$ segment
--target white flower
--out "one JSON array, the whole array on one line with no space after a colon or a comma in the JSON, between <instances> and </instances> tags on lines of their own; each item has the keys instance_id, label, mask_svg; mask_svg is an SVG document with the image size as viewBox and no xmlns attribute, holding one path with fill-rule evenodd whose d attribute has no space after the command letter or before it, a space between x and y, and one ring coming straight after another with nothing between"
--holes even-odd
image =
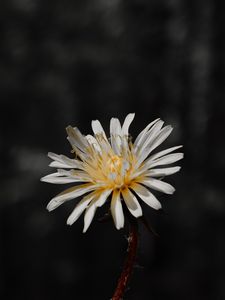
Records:
<instances>
[{"instance_id":1,"label":"white flower","mask_svg":"<svg viewBox=\"0 0 225 300\"><path fill-rule=\"evenodd\" d=\"M137 199L137 196L148 205L156 210L161 208L161 204L152 193L150 190L156 190L168 194L172 194L175 190L173 186L161 180L165 176L173 174L180 170L180 166L166 167L164 166L174 163L183 158L183 153L170 153L183 146L178 146L167 149L151 155L153 150L161 144L170 134L172 130L172 126L167 126L163 127L164 122L158 119L150 123L137 137L133 144L129 135L129 127L134 118L134 114L128 114L122 126L117 118L112 118L110 122L110 137L108 141L104 130L98 120L92 121L92 127L94 134L85 136L76 128L69 126L66 128L68 135L68 139L73 149L75 157L71 159L63 155L59 155L52 153L47 154L53 160L50 164L51 167L58 168L56 172L41 178L42 181L59 184L79 182L79 184L67 189L52 199L46 208L51 211L67 201L86 194L83 198L76 206L66 222L71 226L85 210L83 232L86 232L93 219L96 209L105 203L110 196L111 199L111 212L116 228L119 229L124 226L124 217L122 203L124 201L128 209L133 216L137 218L142 216L142 209Z\"/></svg>"}]
</instances>

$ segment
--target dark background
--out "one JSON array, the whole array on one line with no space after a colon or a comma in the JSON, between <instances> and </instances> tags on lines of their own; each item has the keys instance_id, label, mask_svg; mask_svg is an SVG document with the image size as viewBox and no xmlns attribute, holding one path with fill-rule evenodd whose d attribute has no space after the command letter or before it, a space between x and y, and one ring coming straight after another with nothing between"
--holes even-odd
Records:
<instances>
[{"instance_id":1,"label":"dark background","mask_svg":"<svg viewBox=\"0 0 225 300\"><path fill-rule=\"evenodd\" d=\"M127 245L126 239L127 229L117 231L111 223L99 224L96 217L87 233L82 235L83 220L82 216L72 227L66 226L66 219L77 201L73 200L49 214L45 208L49 200L66 187L41 183L38 179L52 171L48 166L49 160L45 154L49 151L70 155L70 148L66 138L65 127L69 124L79 127L83 133L90 133L90 120L99 118L107 130L111 116L117 116L122 121L128 112L136 112L136 118L130 130L134 138L140 130L155 118L160 117L176 129L163 147L184 144L185 159L181 162L182 168L181 172L167 179L178 189L173 196L157 195L163 205L165 213L159 214L148 207L144 207L145 215L160 235L158 239L149 234L141 225L137 264L125 300L159 300L169 299L178 300L225 299L225 191L224 187L225 143L224 135L225 119L225 22L224 1L202 0L191 1L169 0L85 0L81 1L37 0L2 0L0 10L0 177L0 298L8 300L110 299L121 269ZM98 216L104 215L104 207L98 211Z\"/></svg>"}]
</instances>

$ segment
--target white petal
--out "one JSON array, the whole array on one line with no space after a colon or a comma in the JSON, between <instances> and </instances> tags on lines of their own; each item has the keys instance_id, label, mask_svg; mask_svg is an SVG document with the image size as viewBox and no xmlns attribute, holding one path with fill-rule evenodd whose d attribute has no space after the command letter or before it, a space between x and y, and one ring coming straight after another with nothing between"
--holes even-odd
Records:
<instances>
[{"instance_id":1,"label":"white petal","mask_svg":"<svg viewBox=\"0 0 225 300\"><path fill-rule=\"evenodd\" d=\"M115 225L118 230L124 226L124 216L121 201L120 196L120 192L116 190L113 193L111 203L111 212L114 222Z\"/></svg>"},{"instance_id":2,"label":"white petal","mask_svg":"<svg viewBox=\"0 0 225 300\"><path fill-rule=\"evenodd\" d=\"M99 135L101 134L95 136L98 143L101 149L101 153L112 153L113 156L113 152L110 144L108 140L103 137L103 135Z\"/></svg>"},{"instance_id":3,"label":"white petal","mask_svg":"<svg viewBox=\"0 0 225 300\"><path fill-rule=\"evenodd\" d=\"M116 155L120 155L121 153L121 142L122 144L121 136L111 136L111 144L113 151Z\"/></svg>"},{"instance_id":4,"label":"white petal","mask_svg":"<svg viewBox=\"0 0 225 300\"><path fill-rule=\"evenodd\" d=\"M102 135L105 139L106 141L107 139L107 138L104 130L101 124L98 120L93 120L92 123L92 129L95 135Z\"/></svg>"},{"instance_id":5,"label":"white petal","mask_svg":"<svg viewBox=\"0 0 225 300\"><path fill-rule=\"evenodd\" d=\"M83 174L88 175L87 173L83 171L73 170L73 169L71 170L57 169L58 173L57 172L58 176L69 176L69 177L73 176L72 174L76 172L77 175L77 173L80 174L80 172L83 176Z\"/></svg>"},{"instance_id":6,"label":"white petal","mask_svg":"<svg viewBox=\"0 0 225 300\"><path fill-rule=\"evenodd\" d=\"M63 162L69 165L73 168L83 169L83 165L81 161L75 159L71 159L64 155L61 155L61 158Z\"/></svg>"},{"instance_id":7,"label":"white petal","mask_svg":"<svg viewBox=\"0 0 225 300\"><path fill-rule=\"evenodd\" d=\"M175 188L171 185L167 183L157 179L153 178L148 178L150 179L145 179L141 181L141 183L155 190L168 194L173 194L175 190Z\"/></svg>"},{"instance_id":8,"label":"white petal","mask_svg":"<svg viewBox=\"0 0 225 300\"><path fill-rule=\"evenodd\" d=\"M61 184L75 182L88 182L92 181L91 177L85 172L84 171L72 170L68 171L63 169L57 169L58 172L50 174L41 178L41 181L50 183Z\"/></svg>"},{"instance_id":9,"label":"white petal","mask_svg":"<svg viewBox=\"0 0 225 300\"><path fill-rule=\"evenodd\" d=\"M74 187L72 187L66 190L59 194L55 197L48 203L47 208L50 212L51 211L55 209L66 201L68 201L75 198L80 196L95 189L96 189L96 185L90 184L85 184Z\"/></svg>"},{"instance_id":10,"label":"white petal","mask_svg":"<svg viewBox=\"0 0 225 300\"><path fill-rule=\"evenodd\" d=\"M140 156L138 159L137 167L138 166L148 157L148 156L152 151L166 139L171 132L172 131L172 127L171 126L167 126L160 130L160 123L158 127L159 128L156 128L153 134L151 134L144 144L140 150ZM157 126L159 122L154 125L155 126ZM152 129L154 129L153 127Z\"/></svg>"},{"instance_id":11,"label":"white petal","mask_svg":"<svg viewBox=\"0 0 225 300\"><path fill-rule=\"evenodd\" d=\"M131 113L127 115L123 124L122 129L122 135L124 136L128 136L129 134L129 129L130 125L132 122L135 116L135 113Z\"/></svg>"},{"instance_id":12,"label":"white petal","mask_svg":"<svg viewBox=\"0 0 225 300\"><path fill-rule=\"evenodd\" d=\"M48 152L48 156L52 159L57 161L62 162L62 160L61 155L56 154L51 152Z\"/></svg>"},{"instance_id":13,"label":"white petal","mask_svg":"<svg viewBox=\"0 0 225 300\"><path fill-rule=\"evenodd\" d=\"M123 178L129 169L130 167L130 165L128 161L123 161L122 164L121 168L122 166L121 171L121 175Z\"/></svg>"},{"instance_id":14,"label":"white petal","mask_svg":"<svg viewBox=\"0 0 225 300\"><path fill-rule=\"evenodd\" d=\"M58 169L58 172L60 176L65 176L74 178L78 180L79 181L88 181L86 182L90 181L91 183L92 179L91 177L87 172L78 170L73 170L67 171L62 169Z\"/></svg>"},{"instance_id":15,"label":"white petal","mask_svg":"<svg viewBox=\"0 0 225 300\"><path fill-rule=\"evenodd\" d=\"M46 176L41 178L41 181L49 183L58 184L63 184L75 182L83 182L88 180L83 180L80 178L67 177L57 176L53 176L49 177L49 175Z\"/></svg>"},{"instance_id":16,"label":"white petal","mask_svg":"<svg viewBox=\"0 0 225 300\"><path fill-rule=\"evenodd\" d=\"M83 152L85 152L88 145L87 141L83 135L81 133L78 128L74 127L74 129L72 126L68 126L66 129L68 135L68 139L72 147L77 148Z\"/></svg>"},{"instance_id":17,"label":"white petal","mask_svg":"<svg viewBox=\"0 0 225 300\"><path fill-rule=\"evenodd\" d=\"M138 147L140 144L141 142L142 144L143 139L145 136L145 135L150 128L157 122L160 120L159 118L155 120L146 126L141 132L136 139L134 143L134 148Z\"/></svg>"},{"instance_id":18,"label":"white petal","mask_svg":"<svg viewBox=\"0 0 225 300\"><path fill-rule=\"evenodd\" d=\"M164 123L164 122L160 120L156 122L148 132L142 137L142 141L138 141L140 142L134 147L135 152L141 151L142 153L147 146L148 148L151 143L160 132L160 130L162 127Z\"/></svg>"},{"instance_id":19,"label":"white petal","mask_svg":"<svg viewBox=\"0 0 225 300\"><path fill-rule=\"evenodd\" d=\"M95 196L88 208L86 210L84 218L84 227L83 232L86 232L91 223L95 213L97 207L99 207L103 205L107 199L107 198L111 192L111 190L107 190L102 192L101 191L97 192L95 192ZM99 199L98 197L99 195Z\"/></svg>"},{"instance_id":20,"label":"white petal","mask_svg":"<svg viewBox=\"0 0 225 300\"><path fill-rule=\"evenodd\" d=\"M72 225L80 216L83 212L94 197L94 195L96 194L92 193L84 197L76 206L72 212L67 220L67 224L70 225Z\"/></svg>"},{"instance_id":21,"label":"white petal","mask_svg":"<svg viewBox=\"0 0 225 300\"><path fill-rule=\"evenodd\" d=\"M133 183L131 187L140 198L148 205L153 208L157 210L161 208L161 204L157 199L148 189L141 185L136 183Z\"/></svg>"},{"instance_id":22,"label":"white petal","mask_svg":"<svg viewBox=\"0 0 225 300\"><path fill-rule=\"evenodd\" d=\"M131 214L137 218L141 216L142 216L142 210L140 205L137 199L133 193L128 189L123 189L122 192L123 197L128 209L131 213Z\"/></svg>"},{"instance_id":23,"label":"white petal","mask_svg":"<svg viewBox=\"0 0 225 300\"><path fill-rule=\"evenodd\" d=\"M70 165L61 163L57 161L54 161L49 164L50 167L59 168L71 168L71 166Z\"/></svg>"},{"instance_id":24,"label":"white petal","mask_svg":"<svg viewBox=\"0 0 225 300\"><path fill-rule=\"evenodd\" d=\"M97 152L101 153L101 149L96 139L91 135L87 135L86 137L90 145L92 145Z\"/></svg>"},{"instance_id":25,"label":"white petal","mask_svg":"<svg viewBox=\"0 0 225 300\"><path fill-rule=\"evenodd\" d=\"M45 181L42 179L49 178L59 176L60 176L58 172L54 172L56 173L52 173L45 176L40 179L40 181Z\"/></svg>"},{"instance_id":26,"label":"white petal","mask_svg":"<svg viewBox=\"0 0 225 300\"><path fill-rule=\"evenodd\" d=\"M86 209L84 217L84 224L83 233L85 233L89 227L92 221L96 211L96 207L95 204L90 204L90 206Z\"/></svg>"},{"instance_id":27,"label":"white petal","mask_svg":"<svg viewBox=\"0 0 225 300\"><path fill-rule=\"evenodd\" d=\"M184 155L183 153L175 153L173 154L169 154L165 156L159 158L155 160L150 160L145 162L144 167L145 169L154 168L154 167L164 165L171 164L180 160L183 159Z\"/></svg>"},{"instance_id":28,"label":"white petal","mask_svg":"<svg viewBox=\"0 0 225 300\"><path fill-rule=\"evenodd\" d=\"M160 132L159 134L154 140L148 150L148 155L157 147L166 140L166 139L171 133L173 129L170 125L169 126L165 126Z\"/></svg>"},{"instance_id":29,"label":"white petal","mask_svg":"<svg viewBox=\"0 0 225 300\"><path fill-rule=\"evenodd\" d=\"M182 168L179 166L174 166L176 167L166 168L156 169L152 169L150 170L143 174L146 176L159 177L171 175L179 171Z\"/></svg>"},{"instance_id":30,"label":"white petal","mask_svg":"<svg viewBox=\"0 0 225 300\"><path fill-rule=\"evenodd\" d=\"M110 123L110 134L113 135L120 135L120 136L122 135L122 131L121 126L119 119L115 118L111 118Z\"/></svg>"},{"instance_id":31,"label":"white petal","mask_svg":"<svg viewBox=\"0 0 225 300\"><path fill-rule=\"evenodd\" d=\"M148 160L154 160L165 155L178 149L184 146L180 145L178 146L172 147L167 149L154 154L150 156Z\"/></svg>"},{"instance_id":32,"label":"white petal","mask_svg":"<svg viewBox=\"0 0 225 300\"><path fill-rule=\"evenodd\" d=\"M107 138L104 130L101 124L98 120L94 120L96 121L92 121L92 128L95 135L95 137L101 149L101 152L105 152L108 153L112 152L111 146Z\"/></svg>"},{"instance_id":33,"label":"white petal","mask_svg":"<svg viewBox=\"0 0 225 300\"><path fill-rule=\"evenodd\" d=\"M54 160L50 165L51 167L64 168L77 168L81 169L83 168L82 164L83 163L79 161L74 159L71 159L63 155L60 155L50 152L49 151L48 155L50 158Z\"/></svg>"},{"instance_id":34,"label":"white petal","mask_svg":"<svg viewBox=\"0 0 225 300\"><path fill-rule=\"evenodd\" d=\"M97 199L95 203L96 207L101 207L106 201L108 197L112 191L111 188L110 190L106 190L102 192L100 192L100 195L98 199L96 196Z\"/></svg>"},{"instance_id":35,"label":"white petal","mask_svg":"<svg viewBox=\"0 0 225 300\"><path fill-rule=\"evenodd\" d=\"M120 121L116 118L112 118L110 122L110 128L111 144L112 148L115 153L115 154L120 155L121 150L122 138L122 131Z\"/></svg>"}]
</instances>

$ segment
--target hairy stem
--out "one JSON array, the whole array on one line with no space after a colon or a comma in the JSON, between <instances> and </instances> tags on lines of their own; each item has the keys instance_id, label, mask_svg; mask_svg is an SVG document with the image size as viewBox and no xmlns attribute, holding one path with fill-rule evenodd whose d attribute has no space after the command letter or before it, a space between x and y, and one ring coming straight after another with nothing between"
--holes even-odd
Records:
<instances>
[{"instance_id":1,"label":"hairy stem","mask_svg":"<svg viewBox=\"0 0 225 300\"><path fill-rule=\"evenodd\" d=\"M136 221L130 223L129 231L128 244L127 256L124 263L123 269L117 284L112 300L119 300L123 299L123 296L125 292L126 287L131 276L136 256L137 251L138 237L137 227L137 223Z\"/></svg>"}]
</instances>

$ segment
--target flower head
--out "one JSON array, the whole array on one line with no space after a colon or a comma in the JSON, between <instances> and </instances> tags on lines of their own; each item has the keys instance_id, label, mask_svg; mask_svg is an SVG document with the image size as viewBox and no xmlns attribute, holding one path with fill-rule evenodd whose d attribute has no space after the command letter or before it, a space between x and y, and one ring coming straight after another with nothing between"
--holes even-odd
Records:
<instances>
[{"instance_id":1,"label":"flower head","mask_svg":"<svg viewBox=\"0 0 225 300\"><path fill-rule=\"evenodd\" d=\"M72 146L74 158L69 158L63 155L59 155L49 152L48 156L53 160L50 164L51 167L57 168L57 172L53 173L42 178L41 180L46 182L60 184L77 182L79 184L67 189L53 198L48 204L47 208L50 212L67 201L86 194L81 201L77 204L67 220L67 224L72 225L85 210L84 221L84 232L88 229L93 219L96 209L104 204L108 198L111 199L110 209L116 228L119 229L124 226L124 217L122 203L123 201L132 215L137 218L142 216L142 209L137 197L154 209L160 209L162 206L150 190L156 190L168 194L172 194L175 190L173 186L161 180L165 176L173 174L180 170L180 166L165 167L183 158L183 153L171 153L183 146L178 146L167 149L151 155L153 150L161 144L170 134L172 130L172 126L167 126L163 127L164 122L159 119L157 119L146 126L132 143L129 133L129 127L134 118L134 114L128 114L122 126L117 118L112 118L110 122L110 137L108 140L99 120L92 121L92 127L94 135L83 136L78 128L69 126L66 128L68 136L67 138Z\"/></svg>"}]
</instances>

